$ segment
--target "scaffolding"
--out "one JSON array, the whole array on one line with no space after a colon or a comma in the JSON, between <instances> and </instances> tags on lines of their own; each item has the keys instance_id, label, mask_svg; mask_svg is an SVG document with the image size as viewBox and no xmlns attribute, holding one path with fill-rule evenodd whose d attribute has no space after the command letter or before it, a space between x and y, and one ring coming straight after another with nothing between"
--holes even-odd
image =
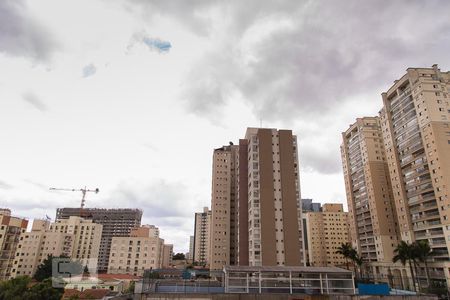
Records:
<instances>
[{"instance_id":1,"label":"scaffolding","mask_svg":"<svg viewBox=\"0 0 450 300\"><path fill-rule=\"evenodd\" d=\"M224 282L225 286L225 293L275 293L304 294L355 294L354 276L352 272L347 270L335 267L309 267L265 266L261 267L253 266L225 266L224 269L225 278Z\"/></svg>"}]
</instances>

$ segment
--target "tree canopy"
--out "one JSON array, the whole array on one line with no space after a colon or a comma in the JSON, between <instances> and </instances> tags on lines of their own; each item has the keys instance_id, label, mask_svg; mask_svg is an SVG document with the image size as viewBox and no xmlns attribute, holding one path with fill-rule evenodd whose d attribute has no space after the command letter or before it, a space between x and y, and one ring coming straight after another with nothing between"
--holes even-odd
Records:
<instances>
[{"instance_id":1,"label":"tree canopy","mask_svg":"<svg viewBox=\"0 0 450 300\"><path fill-rule=\"evenodd\" d=\"M44 299L49 300L60 300L63 294L63 289L57 289L52 287L52 283L51 279L46 279L41 282L33 283L30 277L24 276L20 276L0 283L0 300L20 300L24 299L31 300L40 300Z\"/></svg>"}]
</instances>

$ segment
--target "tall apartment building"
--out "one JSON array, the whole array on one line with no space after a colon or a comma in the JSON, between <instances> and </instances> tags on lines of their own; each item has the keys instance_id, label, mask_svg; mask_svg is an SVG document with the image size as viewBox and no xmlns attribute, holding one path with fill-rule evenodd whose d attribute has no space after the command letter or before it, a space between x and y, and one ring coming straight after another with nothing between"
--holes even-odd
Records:
<instances>
[{"instance_id":1,"label":"tall apartment building","mask_svg":"<svg viewBox=\"0 0 450 300\"><path fill-rule=\"evenodd\" d=\"M73 233L55 232L50 231L50 222L46 220L40 220L34 219L31 232L25 232L21 234L20 241L15 254L14 262L14 266L11 273L11 277L26 275L31 277L34 276L38 266L50 255L57 257L63 255L68 257L72 257L72 253L75 241Z\"/></svg>"},{"instance_id":2,"label":"tall apartment building","mask_svg":"<svg viewBox=\"0 0 450 300\"><path fill-rule=\"evenodd\" d=\"M236 158L239 147L230 143L230 145L215 149L213 153L212 174L211 218L211 238L209 255L210 261L210 270L221 270L224 265L235 264L236 258L236 241L237 237L236 230L236 190L237 186L236 165Z\"/></svg>"},{"instance_id":3,"label":"tall apartment building","mask_svg":"<svg viewBox=\"0 0 450 300\"><path fill-rule=\"evenodd\" d=\"M343 142L341 146L341 152L349 213L351 238L353 244L366 262L385 261L392 262L393 252L398 243L398 225L396 220L395 209L389 175L379 117L366 117L357 119L346 132L342 133Z\"/></svg>"},{"instance_id":4,"label":"tall apartment building","mask_svg":"<svg viewBox=\"0 0 450 300\"><path fill-rule=\"evenodd\" d=\"M296 136L292 135L292 131L286 130L255 128L248 128L244 139L239 140L239 145L230 145L214 150L213 159L212 200L211 245L211 258L210 269L222 269L224 265L274 266L278 265L295 266L304 264L304 254L302 230L302 218Z\"/></svg>"},{"instance_id":5,"label":"tall apartment building","mask_svg":"<svg viewBox=\"0 0 450 300\"><path fill-rule=\"evenodd\" d=\"M164 240L158 237L155 237L151 230L142 227L131 230L129 237L113 237L111 244L111 253L108 266L108 273L117 274L132 274L141 277L146 269L160 269L163 263Z\"/></svg>"},{"instance_id":6,"label":"tall apartment building","mask_svg":"<svg viewBox=\"0 0 450 300\"><path fill-rule=\"evenodd\" d=\"M450 104L450 72L441 72L436 64L431 68L408 68L405 75L395 81L394 85L382 94L383 102L383 108L380 112L381 123L386 152L399 226L400 236L402 240L409 242L420 240L427 240L434 253L433 260L439 262L440 270L435 270L443 277L450 278L448 267L450 242Z\"/></svg>"},{"instance_id":7,"label":"tall apartment building","mask_svg":"<svg viewBox=\"0 0 450 300\"><path fill-rule=\"evenodd\" d=\"M6 280L10 277L13 266L14 259L16 250L19 243L20 235L25 232L28 224L28 220L22 218L11 216L11 211L8 209L0 209L0 281Z\"/></svg>"},{"instance_id":8,"label":"tall apartment building","mask_svg":"<svg viewBox=\"0 0 450 300\"><path fill-rule=\"evenodd\" d=\"M248 263L252 266L274 266L278 265L297 266L304 264L304 250L302 230L302 217L299 175L299 167L297 151L297 140L290 130L265 129L261 128L248 128L245 136L247 147L247 174L240 174L239 179L245 176L248 181L247 187L248 191L247 196L239 200L239 205L243 202L248 203L248 224L239 224L239 226L248 226Z\"/></svg>"},{"instance_id":9,"label":"tall apartment building","mask_svg":"<svg viewBox=\"0 0 450 300\"><path fill-rule=\"evenodd\" d=\"M308 254L308 261L310 266L345 266L345 260L342 255L336 254L336 252L341 245L350 242L349 225L349 218L348 213L343 211L343 204L323 204L322 211L316 212L309 212L305 213L307 236Z\"/></svg>"},{"instance_id":10,"label":"tall apartment building","mask_svg":"<svg viewBox=\"0 0 450 300\"><path fill-rule=\"evenodd\" d=\"M187 257L187 259L192 260L193 262L194 258L194 250L195 236L190 236L189 239L189 257Z\"/></svg>"},{"instance_id":11,"label":"tall apartment building","mask_svg":"<svg viewBox=\"0 0 450 300\"><path fill-rule=\"evenodd\" d=\"M211 227L211 216L212 212L207 207L203 207L203 212L195 213L195 225L194 234L193 253L193 257L194 261L202 265L206 265L210 263L210 253L211 237L210 233Z\"/></svg>"},{"instance_id":12,"label":"tall apartment building","mask_svg":"<svg viewBox=\"0 0 450 300\"><path fill-rule=\"evenodd\" d=\"M85 208L83 208L83 218L90 219L95 223L103 225L103 230L100 243L100 248L98 266L98 272L106 272L108 269L108 265L112 238L124 236L125 237L130 235L131 229L139 227L141 226L142 210L138 209L127 209L121 208L117 209ZM56 219L67 219L71 216L80 216L80 208L58 208L56 214Z\"/></svg>"}]
</instances>

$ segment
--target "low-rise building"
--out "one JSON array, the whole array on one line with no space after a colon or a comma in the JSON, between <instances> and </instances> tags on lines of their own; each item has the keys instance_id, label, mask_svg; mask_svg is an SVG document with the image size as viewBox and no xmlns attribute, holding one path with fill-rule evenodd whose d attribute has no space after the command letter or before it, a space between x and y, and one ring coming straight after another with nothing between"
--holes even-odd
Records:
<instances>
[{"instance_id":1,"label":"low-rise building","mask_svg":"<svg viewBox=\"0 0 450 300\"><path fill-rule=\"evenodd\" d=\"M161 268L163 255L162 254L164 246L164 240L154 236L152 231L147 228L140 227L132 230L129 237L112 237L111 249L108 267L108 273L123 274L131 274L141 276L143 275L145 269L154 269Z\"/></svg>"},{"instance_id":2,"label":"low-rise building","mask_svg":"<svg viewBox=\"0 0 450 300\"><path fill-rule=\"evenodd\" d=\"M162 253L162 260L161 267L163 268L167 268L173 265L173 244L163 244Z\"/></svg>"}]
</instances>

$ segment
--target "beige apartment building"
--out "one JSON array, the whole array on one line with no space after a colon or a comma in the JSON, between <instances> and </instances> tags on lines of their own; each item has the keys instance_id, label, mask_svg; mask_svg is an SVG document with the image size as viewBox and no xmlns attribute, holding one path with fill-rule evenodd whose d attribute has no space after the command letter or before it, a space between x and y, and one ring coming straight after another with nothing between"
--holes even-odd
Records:
<instances>
[{"instance_id":1,"label":"beige apartment building","mask_svg":"<svg viewBox=\"0 0 450 300\"><path fill-rule=\"evenodd\" d=\"M31 232L25 232L21 234L20 241L15 254L14 265L11 273L11 277L26 275L31 277L34 276L38 266L50 255L55 256L59 256L63 255L68 257L72 257L72 253L75 240L73 234L61 232L50 232L50 222L46 220L40 220L34 219Z\"/></svg>"},{"instance_id":2,"label":"beige apartment building","mask_svg":"<svg viewBox=\"0 0 450 300\"><path fill-rule=\"evenodd\" d=\"M132 229L129 237L112 237L111 249L108 267L108 273L115 274L130 274L141 277L146 269L156 269L161 268L163 257L162 252L164 252L164 240L158 237L155 237L152 230L148 227L142 227L138 228Z\"/></svg>"},{"instance_id":3,"label":"beige apartment building","mask_svg":"<svg viewBox=\"0 0 450 300\"><path fill-rule=\"evenodd\" d=\"M62 220L52 223L46 220L34 220L31 231L22 233L20 237L20 241L15 253L14 264L11 277L15 277L21 275L33 276L39 265L50 255L55 256L59 256L63 255L79 261L85 266L94 267L93 262L98 259L99 246L102 229L102 225L93 223L91 220L85 220L79 217L71 217L68 219Z\"/></svg>"},{"instance_id":4,"label":"beige apartment building","mask_svg":"<svg viewBox=\"0 0 450 300\"><path fill-rule=\"evenodd\" d=\"M210 238L211 222L212 212L207 207L203 207L203 212L195 213L195 224L193 242L192 248L193 254L193 260L201 265L209 265L210 259L210 247L211 243Z\"/></svg>"},{"instance_id":5,"label":"beige apartment building","mask_svg":"<svg viewBox=\"0 0 450 300\"><path fill-rule=\"evenodd\" d=\"M308 212L305 214L307 235L308 253L308 261L310 266L323 266L321 267L332 266L345 267L346 262L343 256L335 253L341 245L350 242L349 225L349 217L348 213L343 211L343 204L324 204L321 212Z\"/></svg>"},{"instance_id":6,"label":"beige apartment building","mask_svg":"<svg viewBox=\"0 0 450 300\"><path fill-rule=\"evenodd\" d=\"M22 218L11 216L11 211L8 209L0 209L0 281L7 280L11 275L16 250L19 244L20 235L25 232L28 224L28 220Z\"/></svg>"},{"instance_id":7,"label":"beige apartment building","mask_svg":"<svg viewBox=\"0 0 450 300\"><path fill-rule=\"evenodd\" d=\"M211 256L210 269L215 270L221 269L226 265L275 266L298 266L304 264L304 248L302 232L302 216L300 194L299 171L296 136L292 135L292 131L260 128L248 128L244 139L239 140L239 145L231 145L214 150L213 159L211 242Z\"/></svg>"},{"instance_id":8,"label":"beige apartment building","mask_svg":"<svg viewBox=\"0 0 450 300\"><path fill-rule=\"evenodd\" d=\"M430 68L408 68L405 75L395 81L392 87L382 94L383 102L383 107L380 114L384 144L399 224L400 238L407 242L413 242L419 240L427 240L434 253L433 260L437 263L431 264L431 276L437 279L447 278L447 285L450 286L449 262L450 234L450 107L450 72L441 72L436 64Z\"/></svg>"},{"instance_id":9,"label":"beige apartment building","mask_svg":"<svg viewBox=\"0 0 450 300\"><path fill-rule=\"evenodd\" d=\"M211 270L222 270L223 266L227 265L234 264L235 252L236 247L235 242L236 235L234 219L235 221L236 193L236 157L239 147L230 143L230 145L215 149L213 154L212 173L211 219L210 234L209 264ZM197 254L197 241L197 235L194 247L194 253ZM195 261L198 258L194 256Z\"/></svg>"},{"instance_id":10,"label":"beige apartment building","mask_svg":"<svg viewBox=\"0 0 450 300\"><path fill-rule=\"evenodd\" d=\"M93 260L98 260L99 256L100 241L102 234L103 225L94 223L92 220L88 220L75 216L71 216L67 219L60 219L50 225L50 231L56 233L72 234L74 242L73 245L71 258L80 261L83 265L87 265L91 266Z\"/></svg>"},{"instance_id":11,"label":"beige apartment building","mask_svg":"<svg viewBox=\"0 0 450 300\"><path fill-rule=\"evenodd\" d=\"M172 266L173 264L173 244L163 244L162 248L162 252L161 267L164 268L168 268Z\"/></svg>"},{"instance_id":12,"label":"beige apartment building","mask_svg":"<svg viewBox=\"0 0 450 300\"><path fill-rule=\"evenodd\" d=\"M392 261L393 251L398 243L398 227L389 175L379 117L364 117L356 120L346 132L342 133L343 142L341 146L341 151L350 222L350 230L352 243L366 262L373 262Z\"/></svg>"}]
</instances>

